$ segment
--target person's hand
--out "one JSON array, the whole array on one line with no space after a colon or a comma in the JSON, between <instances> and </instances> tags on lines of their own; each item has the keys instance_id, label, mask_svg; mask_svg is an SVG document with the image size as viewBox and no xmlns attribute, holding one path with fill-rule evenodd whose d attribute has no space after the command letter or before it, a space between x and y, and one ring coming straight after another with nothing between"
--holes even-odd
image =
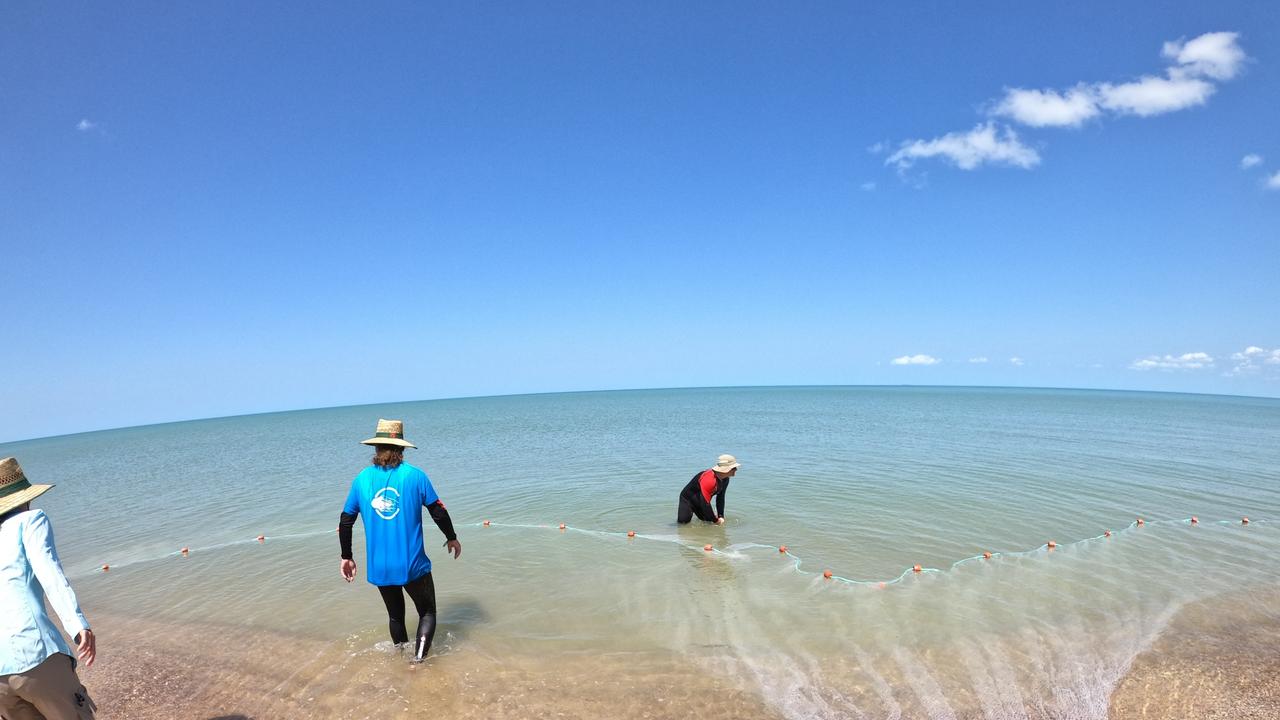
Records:
<instances>
[{"instance_id":1,"label":"person's hand","mask_svg":"<svg viewBox=\"0 0 1280 720\"><path fill-rule=\"evenodd\" d=\"M717 518L716 523L718 525L723 525L725 522L725 518L722 516Z\"/></svg>"},{"instance_id":2,"label":"person's hand","mask_svg":"<svg viewBox=\"0 0 1280 720\"><path fill-rule=\"evenodd\" d=\"M341 576L349 583L353 581L355 577L357 567L355 561L351 559L342 559L340 566Z\"/></svg>"},{"instance_id":3,"label":"person's hand","mask_svg":"<svg viewBox=\"0 0 1280 720\"><path fill-rule=\"evenodd\" d=\"M450 540L445 543L444 547L446 547L446 553L452 553L455 559L459 558L461 551L461 545L459 541L455 539L456 540Z\"/></svg>"},{"instance_id":4,"label":"person's hand","mask_svg":"<svg viewBox=\"0 0 1280 720\"><path fill-rule=\"evenodd\" d=\"M96 657L96 640L92 630L84 629L75 639L77 644L76 651L79 658L85 665L85 667L91 667Z\"/></svg>"}]
</instances>

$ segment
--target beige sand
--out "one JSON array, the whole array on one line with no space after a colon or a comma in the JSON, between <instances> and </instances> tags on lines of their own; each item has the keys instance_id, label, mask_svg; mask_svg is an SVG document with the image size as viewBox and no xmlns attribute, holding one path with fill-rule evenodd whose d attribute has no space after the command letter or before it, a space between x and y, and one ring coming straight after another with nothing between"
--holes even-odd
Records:
<instances>
[{"instance_id":1,"label":"beige sand","mask_svg":"<svg viewBox=\"0 0 1280 720\"><path fill-rule=\"evenodd\" d=\"M1217 598L1184 608L1149 651L1136 658L1129 673L1111 696L1110 720L1237 719L1280 718L1280 593L1270 589L1227 598Z\"/></svg>"},{"instance_id":2,"label":"beige sand","mask_svg":"<svg viewBox=\"0 0 1280 720\"><path fill-rule=\"evenodd\" d=\"M177 632L143 621L109 618L97 620L103 653L95 667L81 674L105 720L146 720L262 718L416 718L428 713L439 718L686 718L693 714L710 718L775 719L756 695L657 657L641 655L603 658L603 665L615 668L626 665L628 672L602 671L601 657L557 658L554 669L534 657L490 657L479 654L434 656L426 666L412 666L402 657L367 650L368 641L323 643L234 628L202 628ZM228 665L229 655L240 659Z\"/></svg>"},{"instance_id":3,"label":"beige sand","mask_svg":"<svg viewBox=\"0 0 1280 720\"><path fill-rule=\"evenodd\" d=\"M745 681L716 676L686 660L648 654L558 656L553 665L527 653L500 653L489 650L452 653L446 643L426 667L412 667L402 658L368 649L368 637L321 642L235 627L175 628L145 620L96 618L102 652L98 665L81 674L106 719L147 720L261 718L419 718L427 708L432 716L454 718L736 718L751 720L781 717ZM1111 697L1111 720L1202 718L1280 718L1280 590L1210 600L1184 609L1149 651L1138 657ZM984 717L957 710L958 720ZM1037 720L1043 716L1028 706L1028 717ZM920 709L904 708L903 717L910 718Z\"/></svg>"}]
</instances>

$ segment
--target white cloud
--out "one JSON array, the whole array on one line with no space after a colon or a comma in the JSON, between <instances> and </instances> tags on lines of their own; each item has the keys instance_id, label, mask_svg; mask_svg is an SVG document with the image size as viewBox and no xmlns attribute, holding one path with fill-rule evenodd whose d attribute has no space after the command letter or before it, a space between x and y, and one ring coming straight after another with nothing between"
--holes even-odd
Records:
<instances>
[{"instance_id":1,"label":"white cloud","mask_svg":"<svg viewBox=\"0 0 1280 720\"><path fill-rule=\"evenodd\" d=\"M972 364L983 364L988 362L988 358L984 356L978 356L969 358L968 362Z\"/></svg>"},{"instance_id":2,"label":"white cloud","mask_svg":"<svg viewBox=\"0 0 1280 720\"><path fill-rule=\"evenodd\" d=\"M76 129L82 132L86 132L94 129L97 127L97 123L92 122L86 118L79 121L76 126Z\"/></svg>"},{"instance_id":3,"label":"white cloud","mask_svg":"<svg viewBox=\"0 0 1280 720\"><path fill-rule=\"evenodd\" d=\"M1100 114L1095 91L1083 83L1063 93L1048 89L1044 90L1013 88L1006 89L1005 97L992 109L992 114L1009 117L1022 124L1034 127L1056 126L1061 127L1077 127Z\"/></svg>"},{"instance_id":4,"label":"white cloud","mask_svg":"<svg viewBox=\"0 0 1280 720\"><path fill-rule=\"evenodd\" d=\"M1215 361L1213 357L1203 352L1193 352L1175 356L1170 355L1158 356L1152 356L1134 361L1130 366L1130 369L1143 371L1156 369L1163 370L1191 370L1212 367Z\"/></svg>"},{"instance_id":5,"label":"white cloud","mask_svg":"<svg viewBox=\"0 0 1280 720\"><path fill-rule=\"evenodd\" d=\"M1003 127L1003 133L998 132L994 122L980 123L972 130L966 133L953 132L931 140L909 140L902 143L899 149L887 158L886 163L896 165L901 171L910 168L917 160L940 157L951 162L961 169L972 170L984 164L1000 164L1030 169L1040 162L1039 155L1032 149L1022 144L1013 130L1007 127Z\"/></svg>"},{"instance_id":6,"label":"white cloud","mask_svg":"<svg viewBox=\"0 0 1280 720\"><path fill-rule=\"evenodd\" d=\"M1255 346L1248 346L1245 350L1233 354L1231 359L1238 360L1242 360L1254 358L1267 355L1267 351L1261 347Z\"/></svg>"},{"instance_id":7,"label":"white cloud","mask_svg":"<svg viewBox=\"0 0 1280 720\"><path fill-rule=\"evenodd\" d=\"M1025 360L1020 357L1014 356L1009 359L1010 363L1015 366L1022 366L1025 364Z\"/></svg>"},{"instance_id":8,"label":"white cloud","mask_svg":"<svg viewBox=\"0 0 1280 720\"><path fill-rule=\"evenodd\" d=\"M940 363L941 360L928 355L920 354L899 357L892 360L890 364L897 365L932 365Z\"/></svg>"},{"instance_id":9,"label":"white cloud","mask_svg":"<svg viewBox=\"0 0 1280 720\"><path fill-rule=\"evenodd\" d=\"M1097 83L1098 102L1101 107L1123 114L1146 116L1161 114L1204 104L1217 88L1210 80L1221 81L1230 80L1238 74L1246 58L1244 51L1237 43L1238 32L1210 32L1187 41L1180 40L1163 43L1162 55L1175 63L1166 69L1164 77L1144 76L1135 81L1117 84Z\"/></svg>"},{"instance_id":10,"label":"white cloud","mask_svg":"<svg viewBox=\"0 0 1280 720\"><path fill-rule=\"evenodd\" d=\"M1010 118L1021 124L1034 127L1077 127L1107 110L1123 115L1152 116L1204 104L1217 89L1213 82L1229 80L1238 74L1247 57L1237 42L1239 34L1232 32L1210 32L1192 39L1165 42L1161 54L1172 62L1162 75L1145 75L1128 82L1081 82L1066 90L1007 88L1003 98L990 107L991 114Z\"/></svg>"},{"instance_id":11,"label":"white cloud","mask_svg":"<svg viewBox=\"0 0 1280 720\"><path fill-rule=\"evenodd\" d=\"M888 144L884 142L877 142L867 147L867 152L873 154L880 154L887 151L889 148Z\"/></svg>"},{"instance_id":12,"label":"white cloud","mask_svg":"<svg viewBox=\"0 0 1280 720\"><path fill-rule=\"evenodd\" d=\"M1269 176L1265 182L1265 187L1274 190L1280 190L1280 171L1279 171L1273 175Z\"/></svg>"},{"instance_id":13,"label":"white cloud","mask_svg":"<svg viewBox=\"0 0 1280 720\"><path fill-rule=\"evenodd\" d=\"M1256 346L1249 346L1242 351L1232 354L1231 358L1235 363L1234 367L1226 374L1230 375L1256 372L1262 369L1280 369L1280 348L1269 350Z\"/></svg>"},{"instance_id":14,"label":"white cloud","mask_svg":"<svg viewBox=\"0 0 1280 720\"><path fill-rule=\"evenodd\" d=\"M873 181L869 181L861 184L860 189L867 192L875 191L877 188L877 183Z\"/></svg>"},{"instance_id":15,"label":"white cloud","mask_svg":"<svg viewBox=\"0 0 1280 720\"><path fill-rule=\"evenodd\" d=\"M1263 159L1260 155L1251 153L1246 155L1240 160L1240 169L1249 169L1262 163Z\"/></svg>"},{"instance_id":16,"label":"white cloud","mask_svg":"<svg viewBox=\"0 0 1280 720\"><path fill-rule=\"evenodd\" d=\"M1246 58L1245 54L1236 41L1240 34L1233 32L1212 32L1203 34L1189 41L1172 41L1164 43L1162 54L1175 62L1176 66L1170 69L1170 75L1181 75L1207 77L1217 80L1229 80L1238 73Z\"/></svg>"},{"instance_id":17,"label":"white cloud","mask_svg":"<svg viewBox=\"0 0 1280 720\"><path fill-rule=\"evenodd\" d=\"M1144 75L1126 82L1080 82L1065 90L1007 87L1002 98L987 105L987 115L1007 118L1029 127L1077 127L1105 113L1149 117L1205 104L1218 88L1215 82L1230 80L1239 73L1247 59L1235 32L1209 32L1190 39L1164 42L1161 53L1169 62L1162 74ZM990 120L966 133L954 132L929 140L922 139L906 140L887 159L885 165L895 165L901 174L920 160L935 158L946 160L967 171L986 164L1006 165L1028 169L1040 164L1040 154L1020 141L1014 131L1006 125L1001 133ZM889 150L886 144L880 141L867 149L875 155ZM1268 187L1280 189L1280 173L1268 180Z\"/></svg>"},{"instance_id":18,"label":"white cloud","mask_svg":"<svg viewBox=\"0 0 1280 720\"><path fill-rule=\"evenodd\" d=\"M1195 77L1166 77L1144 76L1138 80L1117 85L1106 83L1097 86L1099 106L1119 113L1146 117L1170 112L1204 104L1217 88L1212 83Z\"/></svg>"}]
</instances>

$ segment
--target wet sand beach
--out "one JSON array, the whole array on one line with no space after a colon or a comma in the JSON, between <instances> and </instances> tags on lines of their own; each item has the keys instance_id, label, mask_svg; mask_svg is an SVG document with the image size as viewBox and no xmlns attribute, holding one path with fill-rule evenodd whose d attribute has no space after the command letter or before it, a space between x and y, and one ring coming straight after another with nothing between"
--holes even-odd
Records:
<instances>
[{"instance_id":1,"label":"wet sand beach","mask_svg":"<svg viewBox=\"0 0 1280 720\"><path fill-rule=\"evenodd\" d=\"M715 672L689 659L653 653L584 654L541 658L526 652L507 654L486 650L454 651L447 630L436 656L424 667L414 667L382 646L372 650L366 638L350 637L327 642L293 637L274 632L212 625L176 628L145 620L108 617L97 620L103 642L101 660L82 675L106 720L273 718L417 718L425 709L435 716L461 718L683 718L688 717L766 719L786 717L752 689L753 678ZM1184 606L1150 648L1139 655L1113 692L1107 717L1111 720L1202 718L1280 718L1280 591L1268 589ZM907 687L889 689L901 695L900 718L950 717L995 720L988 712L965 708L959 701L943 712L910 702ZM1077 715L1027 706L1009 709L1009 717L1050 720L1096 717L1091 711ZM860 689L844 687L846 701ZM827 662L824 672L842 663ZM872 713L848 717L880 717Z\"/></svg>"},{"instance_id":2,"label":"wet sand beach","mask_svg":"<svg viewBox=\"0 0 1280 720\"><path fill-rule=\"evenodd\" d=\"M1217 598L1185 607L1149 650L1138 657L1112 696L1109 717L1113 720L1188 718L1280 718L1280 591L1254 591L1229 599Z\"/></svg>"},{"instance_id":3,"label":"wet sand beach","mask_svg":"<svg viewBox=\"0 0 1280 720\"><path fill-rule=\"evenodd\" d=\"M81 675L105 720L144 720L270 718L402 718L431 716L455 718L685 718L694 713L704 717L756 719L777 718L755 694L736 686L732 678L717 678L652 654L542 658L526 655L492 656L485 653L450 654L447 645L424 666L413 666L381 644L375 649L356 639L323 642L289 637L278 633L209 626L175 629L147 621L110 618L98 622L101 654L98 664Z\"/></svg>"}]
</instances>

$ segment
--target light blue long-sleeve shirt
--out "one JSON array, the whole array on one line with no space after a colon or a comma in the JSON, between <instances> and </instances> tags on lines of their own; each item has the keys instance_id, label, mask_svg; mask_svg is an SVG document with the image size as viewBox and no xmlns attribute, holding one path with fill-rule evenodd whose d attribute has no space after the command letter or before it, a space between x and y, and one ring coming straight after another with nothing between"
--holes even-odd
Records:
<instances>
[{"instance_id":1,"label":"light blue long-sleeve shirt","mask_svg":"<svg viewBox=\"0 0 1280 720\"><path fill-rule=\"evenodd\" d=\"M74 657L64 636L51 621L45 608L46 595L68 634L74 637L89 627L63 571L55 546L51 524L43 511L36 509L11 516L0 525L0 675L23 672L37 666L56 652Z\"/></svg>"}]
</instances>

